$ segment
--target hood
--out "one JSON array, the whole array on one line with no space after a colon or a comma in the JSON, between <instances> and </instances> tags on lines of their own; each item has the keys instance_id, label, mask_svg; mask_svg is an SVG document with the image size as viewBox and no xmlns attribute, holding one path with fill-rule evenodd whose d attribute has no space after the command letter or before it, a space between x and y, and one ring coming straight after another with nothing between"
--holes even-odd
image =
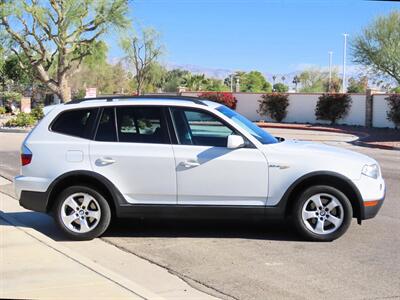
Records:
<instances>
[{"instance_id":1,"label":"hood","mask_svg":"<svg viewBox=\"0 0 400 300\"><path fill-rule=\"evenodd\" d=\"M315 158L320 157L320 158L342 160L348 160L352 162L358 162L363 165L366 164L371 164L378 163L373 159L365 155L349 150L337 147L327 145L319 143L302 141L294 140L286 140L280 143L265 145L264 148L267 153L271 151L277 151L281 153L285 153L289 155L293 155L297 156L302 155L311 156Z\"/></svg>"}]
</instances>

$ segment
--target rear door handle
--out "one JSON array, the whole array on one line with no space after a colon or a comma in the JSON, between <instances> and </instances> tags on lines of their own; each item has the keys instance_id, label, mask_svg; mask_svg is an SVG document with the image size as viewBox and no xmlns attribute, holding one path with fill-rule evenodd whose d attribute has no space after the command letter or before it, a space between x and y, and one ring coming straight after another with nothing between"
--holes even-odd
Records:
<instances>
[{"instance_id":1,"label":"rear door handle","mask_svg":"<svg viewBox=\"0 0 400 300\"><path fill-rule=\"evenodd\" d=\"M185 161L182 163L184 167L188 168L193 167L199 166L201 164L198 161L188 160L186 161Z\"/></svg>"},{"instance_id":2,"label":"rear door handle","mask_svg":"<svg viewBox=\"0 0 400 300\"><path fill-rule=\"evenodd\" d=\"M115 160L109 157L103 157L101 158L100 158L96 160L96 164L103 165L107 165L115 163Z\"/></svg>"}]
</instances>

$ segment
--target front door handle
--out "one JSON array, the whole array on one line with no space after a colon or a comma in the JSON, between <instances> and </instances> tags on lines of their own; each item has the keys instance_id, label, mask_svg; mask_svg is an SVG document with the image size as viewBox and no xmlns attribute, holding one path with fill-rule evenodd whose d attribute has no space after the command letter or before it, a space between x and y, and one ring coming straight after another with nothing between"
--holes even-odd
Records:
<instances>
[{"instance_id":1,"label":"front door handle","mask_svg":"<svg viewBox=\"0 0 400 300\"><path fill-rule=\"evenodd\" d=\"M184 167L188 168L193 167L199 166L201 164L198 161L188 160L186 161L185 161L182 163Z\"/></svg>"},{"instance_id":2,"label":"front door handle","mask_svg":"<svg viewBox=\"0 0 400 300\"><path fill-rule=\"evenodd\" d=\"M107 165L115 163L115 160L109 157L103 157L96 160L96 165Z\"/></svg>"}]
</instances>

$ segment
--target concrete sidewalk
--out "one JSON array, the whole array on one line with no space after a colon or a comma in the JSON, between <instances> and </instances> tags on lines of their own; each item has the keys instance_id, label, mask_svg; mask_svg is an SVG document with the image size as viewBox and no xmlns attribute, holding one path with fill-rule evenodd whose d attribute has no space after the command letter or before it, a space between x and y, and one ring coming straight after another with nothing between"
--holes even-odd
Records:
<instances>
[{"instance_id":1,"label":"concrete sidewalk","mask_svg":"<svg viewBox=\"0 0 400 300\"><path fill-rule=\"evenodd\" d=\"M83 265L79 262L52 248L38 240L17 226L7 222L0 214L1 259L0 263L1 277L0 297L9 299L22 298L26 299L30 298L34 299L57 298L86 298L88 299L107 298L145 299L149 294L142 291L136 292L111 280L104 275L96 272Z\"/></svg>"},{"instance_id":2,"label":"concrete sidewalk","mask_svg":"<svg viewBox=\"0 0 400 300\"><path fill-rule=\"evenodd\" d=\"M82 242L65 241L58 231L51 218L45 215L28 211L20 208L16 200L0 192L0 298L59 299L73 298L82 299L96 299L100 298L117 299L127 298L132 299L216 299L199 291L165 269L124 251L99 239Z\"/></svg>"}]
</instances>

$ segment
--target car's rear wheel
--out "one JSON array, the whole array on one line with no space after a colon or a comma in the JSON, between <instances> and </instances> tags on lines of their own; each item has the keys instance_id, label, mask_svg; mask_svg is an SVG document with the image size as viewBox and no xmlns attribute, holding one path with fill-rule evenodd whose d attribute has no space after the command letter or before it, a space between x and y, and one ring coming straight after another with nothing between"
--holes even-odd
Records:
<instances>
[{"instance_id":1,"label":"car's rear wheel","mask_svg":"<svg viewBox=\"0 0 400 300\"><path fill-rule=\"evenodd\" d=\"M346 232L351 222L353 213L351 204L345 194L339 190L330 186L319 185L308 188L301 194L294 206L293 216L295 225L298 230L306 239L316 241L331 241L338 238Z\"/></svg>"},{"instance_id":2,"label":"car's rear wheel","mask_svg":"<svg viewBox=\"0 0 400 300\"><path fill-rule=\"evenodd\" d=\"M55 220L68 237L75 240L89 240L99 236L106 230L110 223L111 217L111 213L109 204L103 196L93 188L82 186L71 186L62 191L57 198L55 208Z\"/></svg>"}]
</instances>

